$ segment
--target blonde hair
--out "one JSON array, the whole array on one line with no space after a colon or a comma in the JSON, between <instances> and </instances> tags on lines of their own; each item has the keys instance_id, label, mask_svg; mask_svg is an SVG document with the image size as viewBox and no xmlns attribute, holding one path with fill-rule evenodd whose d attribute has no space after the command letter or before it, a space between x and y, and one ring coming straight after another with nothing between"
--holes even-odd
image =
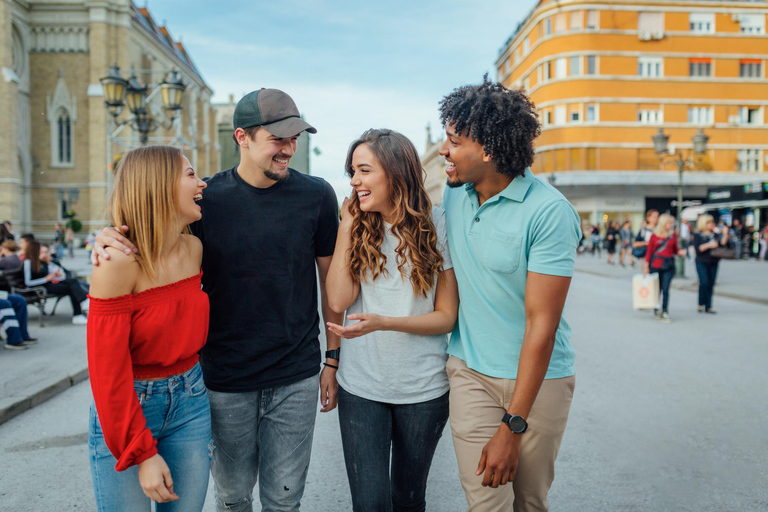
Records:
<instances>
[{"instance_id":1,"label":"blonde hair","mask_svg":"<svg viewBox=\"0 0 768 512\"><path fill-rule=\"evenodd\" d=\"M659 216L654 232L655 235L661 238L667 238L671 233L666 229L666 225L670 222L674 222L676 217L666 213Z\"/></svg>"},{"instance_id":2,"label":"blonde hair","mask_svg":"<svg viewBox=\"0 0 768 512\"><path fill-rule=\"evenodd\" d=\"M703 214L698 217L697 222L697 230L701 232L707 229L707 224L710 222L714 222L714 216L707 214Z\"/></svg>"},{"instance_id":3,"label":"blonde hair","mask_svg":"<svg viewBox=\"0 0 768 512\"><path fill-rule=\"evenodd\" d=\"M15 253L20 249L14 240L4 240L6 241L2 242L1 247Z\"/></svg>"},{"instance_id":4,"label":"blonde hair","mask_svg":"<svg viewBox=\"0 0 768 512\"><path fill-rule=\"evenodd\" d=\"M134 149L126 153L119 163L114 186L108 205L109 218L113 226L127 225L129 229L127 237L138 249L136 259L141 268L151 280L156 279L161 256L175 240L168 239L168 234L179 221L178 190L183 154L180 149L168 146L150 146Z\"/></svg>"}]
</instances>

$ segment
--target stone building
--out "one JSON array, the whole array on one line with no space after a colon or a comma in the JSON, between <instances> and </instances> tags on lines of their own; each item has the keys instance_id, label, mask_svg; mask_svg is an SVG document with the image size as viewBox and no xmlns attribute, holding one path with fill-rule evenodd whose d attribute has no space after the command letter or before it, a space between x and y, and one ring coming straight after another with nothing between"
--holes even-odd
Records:
<instances>
[{"instance_id":1,"label":"stone building","mask_svg":"<svg viewBox=\"0 0 768 512\"><path fill-rule=\"evenodd\" d=\"M444 135L440 136L437 141L433 141L431 131L431 127L427 126L426 131L426 138L425 151L420 157L422 166L425 172L425 188L433 204L439 206L441 203L447 177L445 173L445 157L439 155L439 151L444 142Z\"/></svg>"},{"instance_id":2,"label":"stone building","mask_svg":"<svg viewBox=\"0 0 768 512\"><path fill-rule=\"evenodd\" d=\"M73 0L65 2L49 0L0 0L0 119L5 120L0 126L0 219L11 219L17 232L31 231L44 237L52 232L54 223L60 222L65 209L74 210L85 231L104 225L106 200L114 159L131 147L139 145L138 133L127 124L116 134L116 127L105 106L100 79L106 75L108 66L117 64L126 78L134 69L140 82L152 85L161 82L172 68L178 70L186 86L181 114L167 128L159 127L149 134L150 143L164 143L181 147L201 175L210 175L220 169L215 117L211 105L212 90L207 85L182 44L172 38L167 28L156 23L147 9L138 7L130 0ZM131 114L126 107L116 121L126 120ZM151 101L160 105L159 93ZM115 136L108 143L108 134Z\"/></svg>"}]
</instances>

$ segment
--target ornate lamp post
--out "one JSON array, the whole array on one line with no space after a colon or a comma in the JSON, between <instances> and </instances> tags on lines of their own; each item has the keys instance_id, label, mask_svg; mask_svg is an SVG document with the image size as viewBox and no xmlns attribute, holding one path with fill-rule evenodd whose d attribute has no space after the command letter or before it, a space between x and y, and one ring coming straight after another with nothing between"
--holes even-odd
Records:
<instances>
[{"instance_id":1,"label":"ornate lamp post","mask_svg":"<svg viewBox=\"0 0 768 512\"><path fill-rule=\"evenodd\" d=\"M675 163L678 169L677 212L677 219L680 224L682 221L681 215L683 204L683 173L685 168L694 169L706 153L709 137L705 134L701 128L697 132L692 138L693 146L693 152L684 157L682 151L679 151L674 154L670 154L668 147L669 136L664 133L661 127L658 131L652 138L657 156L662 164L670 162ZM684 266L678 258L678 273L679 277L684 277Z\"/></svg>"}]
</instances>

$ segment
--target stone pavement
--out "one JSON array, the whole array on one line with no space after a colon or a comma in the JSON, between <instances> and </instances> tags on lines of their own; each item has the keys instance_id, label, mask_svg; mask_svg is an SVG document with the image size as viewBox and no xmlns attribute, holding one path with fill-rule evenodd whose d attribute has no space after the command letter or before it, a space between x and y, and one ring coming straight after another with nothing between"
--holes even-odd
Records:
<instances>
[{"instance_id":1,"label":"stone pavement","mask_svg":"<svg viewBox=\"0 0 768 512\"><path fill-rule=\"evenodd\" d=\"M0 424L52 397L87 378L86 335L86 326L71 325L72 310L69 300L65 298L58 305L55 316L44 316L44 327L39 327L39 312L36 307L29 306L29 329L31 336L39 339L38 343L23 351L15 351L0 349ZM91 269L84 249L75 250L75 259L65 258L61 264L79 276L90 276ZM48 314L52 311L54 303L49 301L46 308Z\"/></svg>"},{"instance_id":2,"label":"stone pavement","mask_svg":"<svg viewBox=\"0 0 768 512\"><path fill-rule=\"evenodd\" d=\"M713 307L716 310L716 297L727 297L762 304L768 305L768 261L751 260L721 260L719 267ZM633 275L642 272L642 262L636 262L634 267L621 267L618 263L618 254L616 254L616 265L607 265L607 252L603 250L601 258L587 253L577 256L576 265L577 272L587 273L624 280L631 283ZM698 279L694 260L686 260L685 278L676 277L672 282L672 288L698 293Z\"/></svg>"}]
</instances>

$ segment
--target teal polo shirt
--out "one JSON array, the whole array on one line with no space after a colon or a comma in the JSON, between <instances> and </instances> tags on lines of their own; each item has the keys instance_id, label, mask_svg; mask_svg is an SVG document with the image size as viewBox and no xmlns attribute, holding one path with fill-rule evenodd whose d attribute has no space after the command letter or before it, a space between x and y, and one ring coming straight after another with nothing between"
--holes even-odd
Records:
<instances>
[{"instance_id":1,"label":"teal polo shirt","mask_svg":"<svg viewBox=\"0 0 768 512\"><path fill-rule=\"evenodd\" d=\"M581 237L579 215L561 193L526 169L524 176L517 177L503 190L480 206L477 193L472 184L445 190L442 206L445 210L449 248L459 289L460 304L457 324L451 335L448 353L465 361L470 368L491 377L515 379L526 326L525 293L528 272L569 277L573 275L577 245ZM575 354L570 341L571 328L562 317L557 330L555 345L545 379L569 377L575 373L574 360Z\"/></svg>"}]
</instances>

